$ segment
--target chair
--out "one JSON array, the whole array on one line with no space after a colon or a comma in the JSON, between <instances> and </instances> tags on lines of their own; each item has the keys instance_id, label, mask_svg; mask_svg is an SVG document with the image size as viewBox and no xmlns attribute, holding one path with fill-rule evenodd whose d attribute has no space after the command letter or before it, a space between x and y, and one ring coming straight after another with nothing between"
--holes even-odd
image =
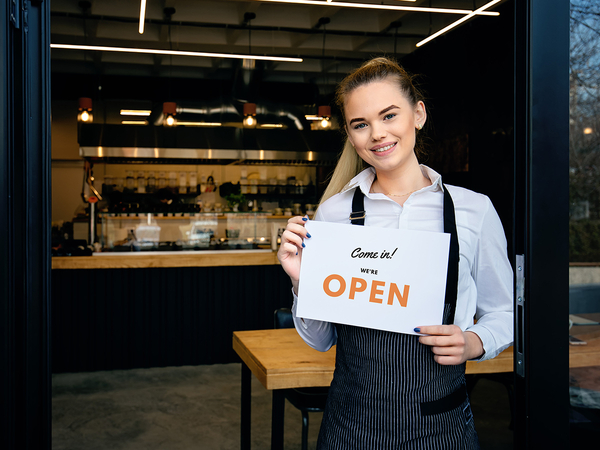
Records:
<instances>
[{"instance_id":1,"label":"chair","mask_svg":"<svg viewBox=\"0 0 600 450\"><path fill-rule=\"evenodd\" d=\"M307 450L308 431L309 419L308 412L324 412L329 387L311 387L309 388L296 388L283 390L284 397L295 407L301 411L302 415L302 450ZM291 310L288 308L281 308L274 311L274 328L294 328Z\"/></svg>"}]
</instances>

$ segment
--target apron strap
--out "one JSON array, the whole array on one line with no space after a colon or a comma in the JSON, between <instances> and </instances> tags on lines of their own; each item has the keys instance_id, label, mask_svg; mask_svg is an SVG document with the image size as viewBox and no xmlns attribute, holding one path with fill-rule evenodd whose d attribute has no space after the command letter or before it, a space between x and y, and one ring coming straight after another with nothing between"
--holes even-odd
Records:
<instances>
[{"instance_id":1,"label":"apron strap","mask_svg":"<svg viewBox=\"0 0 600 450\"><path fill-rule=\"evenodd\" d=\"M366 214L364 206L364 195L358 186L355 190L352 202L352 212L350 215L350 220L353 225L364 225L365 219Z\"/></svg>"},{"instance_id":2,"label":"apron strap","mask_svg":"<svg viewBox=\"0 0 600 450\"><path fill-rule=\"evenodd\" d=\"M444 195L443 211L444 219L444 232L450 234L450 244L448 266L445 299L445 304L448 311L445 323L450 324L454 323L457 296L459 268L459 247L455 215L455 210L452 198L446 186L442 184ZM350 216L350 220L353 225L364 225L366 214L364 206L364 195L358 186L355 190L352 202L352 212Z\"/></svg>"},{"instance_id":3,"label":"apron strap","mask_svg":"<svg viewBox=\"0 0 600 450\"><path fill-rule=\"evenodd\" d=\"M450 242L445 299L446 305L451 305L445 322L448 324L454 324L456 305L459 274L459 248L454 205L452 198L446 186L442 183L444 194L444 232L450 234Z\"/></svg>"}]
</instances>

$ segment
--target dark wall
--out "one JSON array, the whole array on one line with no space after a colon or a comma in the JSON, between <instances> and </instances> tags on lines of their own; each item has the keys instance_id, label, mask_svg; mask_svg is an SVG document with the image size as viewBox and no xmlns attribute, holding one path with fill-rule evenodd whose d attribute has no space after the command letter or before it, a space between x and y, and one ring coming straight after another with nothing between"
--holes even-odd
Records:
<instances>
[{"instance_id":1,"label":"dark wall","mask_svg":"<svg viewBox=\"0 0 600 450\"><path fill-rule=\"evenodd\" d=\"M291 307L292 300L290 280L279 265L267 266L151 269L61 270L52 270L52 355L53 373L222 363L239 361L232 349L232 332L241 330L273 328L273 311L280 307Z\"/></svg>"},{"instance_id":2,"label":"dark wall","mask_svg":"<svg viewBox=\"0 0 600 450\"><path fill-rule=\"evenodd\" d=\"M511 235L512 222L514 147L513 141L514 95L514 1L507 1L495 10L501 12L499 17L478 17L421 47L401 61L404 67L417 76L417 80L426 94L428 114L427 136L428 155L423 162L442 174L448 183L462 186L487 195L491 198L503 222L507 236Z\"/></svg>"}]
</instances>

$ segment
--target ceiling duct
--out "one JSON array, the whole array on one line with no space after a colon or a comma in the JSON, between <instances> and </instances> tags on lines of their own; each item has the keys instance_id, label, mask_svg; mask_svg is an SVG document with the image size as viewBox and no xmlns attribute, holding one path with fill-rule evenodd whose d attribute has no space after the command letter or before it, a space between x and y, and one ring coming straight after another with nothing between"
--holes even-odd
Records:
<instances>
[{"instance_id":1,"label":"ceiling duct","mask_svg":"<svg viewBox=\"0 0 600 450\"><path fill-rule=\"evenodd\" d=\"M244 163L326 165L334 164L342 147L342 134L338 131L319 131L301 130L294 126L283 129L251 129L231 127L213 127L209 128L193 127L134 126L91 123L80 125L79 130L80 155L85 158L127 162L172 163L235 164ZM284 114L288 121L294 122L299 119L289 111L280 109L269 112L282 118ZM230 108L224 107L221 111L213 110L213 114L232 114Z\"/></svg>"}]
</instances>

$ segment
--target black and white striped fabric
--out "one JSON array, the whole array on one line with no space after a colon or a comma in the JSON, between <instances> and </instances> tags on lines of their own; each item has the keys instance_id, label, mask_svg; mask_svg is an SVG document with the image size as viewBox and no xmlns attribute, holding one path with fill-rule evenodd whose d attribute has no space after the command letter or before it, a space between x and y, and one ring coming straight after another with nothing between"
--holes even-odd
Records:
<instances>
[{"instance_id":1,"label":"black and white striped fabric","mask_svg":"<svg viewBox=\"0 0 600 450\"><path fill-rule=\"evenodd\" d=\"M321 450L383 449L454 449L467 450L480 448L465 387L465 365L445 366L435 363L430 347L418 343L418 336L337 324L337 347L336 366L321 427L317 448ZM452 200L444 186L444 231L451 233L451 245L444 323L452 323L456 304L456 285L459 273L452 268L458 265L458 242ZM361 190L357 188L351 217L360 217L354 224L363 225L365 215Z\"/></svg>"}]
</instances>

